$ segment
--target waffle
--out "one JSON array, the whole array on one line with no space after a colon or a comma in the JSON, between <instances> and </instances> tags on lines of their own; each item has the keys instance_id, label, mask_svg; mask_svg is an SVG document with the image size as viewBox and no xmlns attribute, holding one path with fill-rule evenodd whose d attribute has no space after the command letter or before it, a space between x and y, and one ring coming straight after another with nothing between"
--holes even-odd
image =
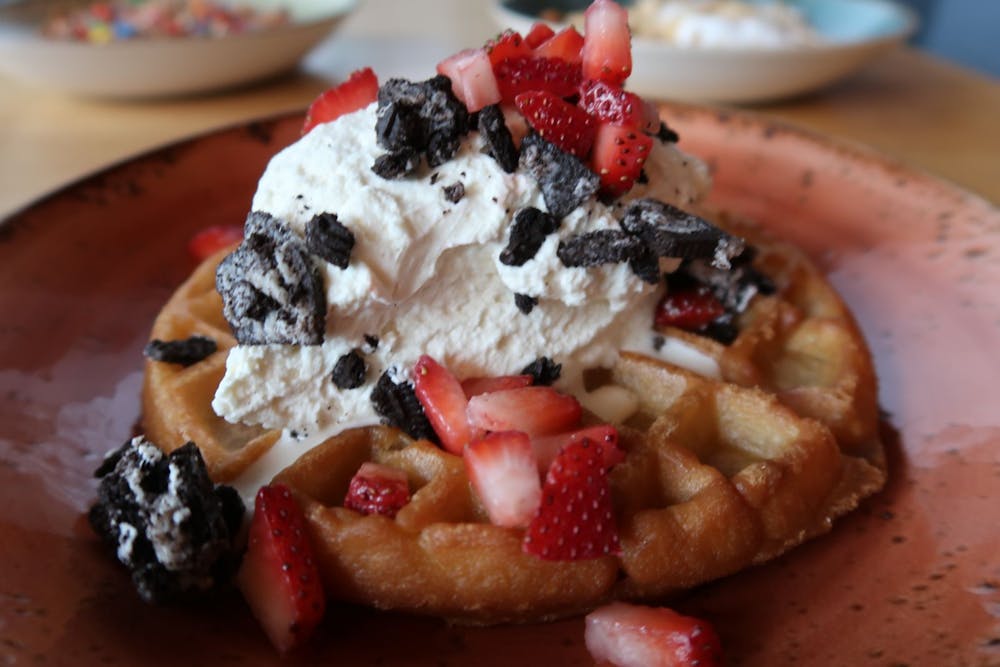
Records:
<instances>
[{"instance_id":1,"label":"waffle","mask_svg":"<svg viewBox=\"0 0 1000 667\"><path fill-rule=\"evenodd\" d=\"M525 622L581 613L612 599L655 599L763 562L832 527L832 522L884 485L886 464L877 432L876 386L870 356L851 315L818 270L792 247L753 237L760 251L755 265L776 282L776 294L758 297L741 317L739 337L728 347L681 331L664 332L689 341L718 361L722 378L713 380L638 354L624 353L604 379L629 389L639 398L639 411L618 428L625 457L609 474L622 553L584 561L548 562L522 552L523 530L493 526L468 480L462 460L425 441L415 441L393 428L377 426L347 431L318 445L276 476L292 488L307 517L326 586L331 597L381 608L440 616L466 623ZM220 351L189 367L148 361L143 398L147 437L169 451L192 439L199 446L215 481L231 481L275 442L280 433L230 424L213 413L210 403L225 369L226 350L235 343L222 316L222 303L214 288L214 271L224 252L206 261L172 297L154 323L152 337L170 341L198 334L216 339ZM351 478L364 461L384 463L405 471L414 495L395 518L362 515L341 506Z\"/></svg>"}]
</instances>

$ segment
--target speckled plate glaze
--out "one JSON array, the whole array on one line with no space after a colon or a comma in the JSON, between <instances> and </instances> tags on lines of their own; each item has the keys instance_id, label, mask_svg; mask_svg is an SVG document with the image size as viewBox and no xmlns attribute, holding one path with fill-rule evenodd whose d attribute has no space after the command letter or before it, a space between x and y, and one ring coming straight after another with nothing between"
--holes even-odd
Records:
<instances>
[{"instance_id":1,"label":"speckled plate glaze","mask_svg":"<svg viewBox=\"0 0 1000 667\"><path fill-rule=\"evenodd\" d=\"M1000 665L1000 393L1000 212L976 197L859 147L839 144L750 115L673 105L665 113L683 137L681 146L708 159L716 174L715 205L752 217L801 245L823 265L854 310L877 358L891 466L889 486L824 536L771 563L699 589L669 604L715 622L732 666L845 665L855 666ZM94 539L83 516L96 488L90 475L104 452L128 438L139 415L142 348L157 309L193 266L184 246L195 231L210 224L242 222L259 174L270 155L297 137L301 117L292 116L215 133L140 157L69 187L0 225L0 571L0 664L269 664L277 658L235 592L191 608L148 608L131 592L129 579ZM544 625L487 628L452 628L438 621L336 606L300 660L330 665L588 665L581 618Z\"/></svg>"}]
</instances>

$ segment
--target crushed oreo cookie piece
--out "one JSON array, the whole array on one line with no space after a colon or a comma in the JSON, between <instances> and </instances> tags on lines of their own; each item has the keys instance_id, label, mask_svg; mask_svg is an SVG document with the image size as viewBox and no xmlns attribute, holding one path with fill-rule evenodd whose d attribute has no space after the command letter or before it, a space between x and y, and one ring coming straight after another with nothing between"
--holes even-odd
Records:
<instances>
[{"instance_id":1,"label":"crushed oreo cookie piece","mask_svg":"<svg viewBox=\"0 0 1000 667\"><path fill-rule=\"evenodd\" d=\"M556 254L566 267L589 267L604 264L637 261L648 261L648 250L639 238L619 229L605 229L574 235L560 241Z\"/></svg>"},{"instance_id":2,"label":"crushed oreo cookie piece","mask_svg":"<svg viewBox=\"0 0 1000 667\"><path fill-rule=\"evenodd\" d=\"M759 293L769 293L774 290L771 281L754 269L749 262L742 261L736 262L729 270L721 269L704 259L685 260L675 273L669 276L668 283L675 286L680 281L687 280L699 285L708 287L727 312L736 315L745 311L753 297Z\"/></svg>"},{"instance_id":3,"label":"crushed oreo cookie piece","mask_svg":"<svg viewBox=\"0 0 1000 667\"><path fill-rule=\"evenodd\" d=\"M561 375L561 364L558 364L548 357L543 356L538 358L523 368L519 373L523 375L531 375L533 379L532 385L550 385L557 381Z\"/></svg>"},{"instance_id":4,"label":"crushed oreo cookie piece","mask_svg":"<svg viewBox=\"0 0 1000 667\"><path fill-rule=\"evenodd\" d=\"M138 594L148 602L166 602L195 596L227 581L235 571L238 559L235 540L240 528L245 506L232 487L213 485L199 451L192 442L165 456L154 444L139 435L107 458L97 472L101 478L97 502L90 509L88 519L95 532L114 549L118 560L130 569Z\"/></svg>"},{"instance_id":5,"label":"crushed oreo cookie piece","mask_svg":"<svg viewBox=\"0 0 1000 667\"><path fill-rule=\"evenodd\" d=\"M501 252L499 258L501 263L510 266L521 266L534 257L544 242L546 237L558 229L558 220L552 216L533 207L528 207L518 211L511 226L507 245Z\"/></svg>"},{"instance_id":6,"label":"crushed oreo cookie piece","mask_svg":"<svg viewBox=\"0 0 1000 667\"><path fill-rule=\"evenodd\" d=\"M729 268L729 260L742 252L743 240L732 236L704 219L661 201L649 198L632 201L626 209L620 226L629 233L636 236L659 257L689 258L710 258L720 268Z\"/></svg>"},{"instance_id":7,"label":"crushed oreo cookie piece","mask_svg":"<svg viewBox=\"0 0 1000 667\"><path fill-rule=\"evenodd\" d=\"M369 334L364 334L363 338L364 344L363 351L367 354L371 354L378 348L380 341L377 335Z\"/></svg>"},{"instance_id":8,"label":"crushed oreo cookie piece","mask_svg":"<svg viewBox=\"0 0 1000 667\"><path fill-rule=\"evenodd\" d=\"M420 164L421 154L415 150L405 149L395 152L385 153L376 157L371 170L379 176L388 180L399 178L415 171Z\"/></svg>"},{"instance_id":9,"label":"crushed oreo cookie piece","mask_svg":"<svg viewBox=\"0 0 1000 667\"><path fill-rule=\"evenodd\" d=\"M458 181L442 188L446 200L452 203L458 203L465 195L465 188L463 182Z\"/></svg>"},{"instance_id":10,"label":"crushed oreo cookie piece","mask_svg":"<svg viewBox=\"0 0 1000 667\"><path fill-rule=\"evenodd\" d=\"M629 265L635 275L645 282L654 285L659 283L661 278L661 273L659 259L648 247L643 246L642 248L636 251L636 256L629 259Z\"/></svg>"},{"instance_id":11,"label":"crushed oreo cookie piece","mask_svg":"<svg viewBox=\"0 0 1000 667\"><path fill-rule=\"evenodd\" d=\"M595 195L600 184L599 176L589 169L584 163L574 156L563 151L536 133L531 133L524 138L521 145L520 166L531 174L538 183L548 210L558 221L587 200Z\"/></svg>"},{"instance_id":12,"label":"crushed oreo cookie piece","mask_svg":"<svg viewBox=\"0 0 1000 667\"><path fill-rule=\"evenodd\" d=\"M484 141L484 152L493 157L505 172L512 173L517 169L519 157L518 151L499 105L489 105L478 112L478 129Z\"/></svg>"},{"instance_id":13,"label":"crushed oreo cookie piece","mask_svg":"<svg viewBox=\"0 0 1000 667\"><path fill-rule=\"evenodd\" d=\"M216 275L216 287L222 297L224 314L238 342L243 345L280 344L316 345L322 343L326 310L323 280L305 244L279 220L264 212L251 212L245 226L245 237L238 247L220 263Z\"/></svg>"},{"instance_id":14,"label":"crushed oreo cookie piece","mask_svg":"<svg viewBox=\"0 0 1000 667\"><path fill-rule=\"evenodd\" d=\"M661 351L666 341L664 336L660 335L654 335L652 342L653 349L658 352Z\"/></svg>"},{"instance_id":15,"label":"crushed oreo cookie piece","mask_svg":"<svg viewBox=\"0 0 1000 667\"><path fill-rule=\"evenodd\" d=\"M711 338L724 345L730 345L740 333L733 314L727 312L702 327L698 331L700 334Z\"/></svg>"},{"instance_id":16,"label":"crushed oreo cookie piece","mask_svg":"<svg viewBox=\"0 0 1000 667\"><path fill-rule=\"evenodd\" d=\"M381 416L384 423L400 429L415 439L425 439L434 442L438 441L432 426L427 418L410 382L404 380L398 383L394 381L390 368L381 375L371 393L371 399L376 412Z\"/></svg>"},{"instance_id":17,"label":"crushed oreo cookie piece","mask_svg":"<svg viewBox=\"0 0 1000 667\"><path fill-rule=\"evenodd\" d=\"M367 367L363 358L356 350L352 350L339 358L334 367L331 378L332 382L340 389L354 389L364 384L367 371Z\"/></svg>"},{"instance_id":18,"label":"crushed oreo cookie piece","mask_svg":"<svg viewBox=\"0 0 1000 667\"><path fill-rule=\"evenodd\" d=\"M213 339L203 336L195 335L186 339L167 341L156 339L151 340L145 347L143 353L146 357L154 361L178 364L186 367L201 361L217 351L217 343Z\"/></svg>"},{"instance_id":19,"label":"crushed oreo cookie piece","mask_svg":"<svg viewBox=\"0 0 1000 667\"><path fill-rule=\"evenodd\" d=\"M678 133L671 129L666 123L661 121L661 122L656 135L659 140L664 143L677 143L680 139Z\"/></svg>"},{"instance_id":20,"label":"crushed oreo cookie piece","mask_svg":"<svg viewBox=\"0 0 1000 667\"><path fill-rule=\"evenodd\" d=\"M340 222L334 213L325 212L315 216L306 223L305 230L306 246L311 253L342 269L346 269L349 265L351 253L355 243L355 238L353 232Z\"/></svg>"},{"instance_id":21,"label":"crushed oreo cookie piece","mask_svg":"<svg viewBox=\"0 0 1000 667\"><path fill-rule=\"evenodd\" d=\"M526 315L531 313L531 312L538 302L538 298L515 292L514 297L515 304L519 311Z\"/></svg>"}]
</instances>

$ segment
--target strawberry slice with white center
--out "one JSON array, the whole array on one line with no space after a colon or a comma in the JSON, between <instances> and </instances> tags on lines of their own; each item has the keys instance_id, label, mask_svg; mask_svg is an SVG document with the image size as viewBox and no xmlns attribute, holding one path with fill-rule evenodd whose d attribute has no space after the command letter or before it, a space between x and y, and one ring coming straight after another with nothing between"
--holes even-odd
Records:
<instances>
[{"instance_id":1,"label":"strawberry slice with white center","mask_svg":"<svg viewBox=\"0 0 1000 667\"><path fill-rule=\"evenodd\" d=\"M364 462L351 480L344 502L345 507L366 515L378 514L392 518L409 502L410 498L408 479L406 473L400 469L372 462Z\"/></svg>"},{"instance_id":2,"label":"strawberry slice with white center","mask_svg":"<svg viewBox=\"0 0 1000 667\"><path fill-rule=\"evenodd\" d=\"M579 560L596 558L620 552L620 544L613 514L610 487L601 444L588 439L583 439L566 446L558 453L547 474L542 491L542 500L537 513L526 530L523 546L525 552L546 560Z\"/></svg>"},{"instance_id":3,"label":"strawberry slice with white center","mask_svg":"<svg viewBox=\"0 0 1000 667\"><path fill-rule=\"evenodd\" d=\"M654 133L658 128L658 118L655 125L648 127L649 123L646 104L640 96L624 90L619 86L596 80L585 80L580 87L580 95L579 106L598 120L616 125L628 127Z\"/></svg>"},{"instance_id":4,"label":"strawberry slice with white center","mask_svg":"<svg viewBox=\"0 0 1000 667\"><path fill-rule=\"evenodd\" d=\"M586 617L585 644L596 663L609 663L617 667L715 667L723 664L721 644L713 628L705 621L679 614L668 608L658 608L620 603L614 603L595 610Z\"/></svg>"},{"instance_id":5,"label":"strawberry slice with white center","mask_svg":"<svg viewBox=\"0 0 1000 667\"><path fill-rule=\"evenodd\" d=\"M526 434L518 431L493 432L469 444L465 451L464 460L467 473L493 524L508 527L524 527L531 521L539 505L541 497L541 486L531 442Z\"/></svg>"},{"instance_id":6,"label":"strawberry slice with white center","mask_svg":"<svg viewBox=\"0 0 1000 667\"><path fill-rule=\"evenodd\" d=\"M249 532L248 547L237 577L237 582L253 613L276 648L284 653L302 644L312 633L325 613L325 597L304 517L289 489L281 484L273 484L261 488L256 497L254 513Z\"/></svg>"},{"instance_id":7,"label":"strawberry slice with white center","mask_svg":"<svg viewBox=\"0 0 1000 667\"><path fill-rule=\"evenodd\" d=\"M584 20L584 42L581 53L584 78L600 80L620 86L630 75L632 67L628 16L626 10L612 0L595 0L586 10Z\"/></svg>"},{"instance_id":8,"label":"strawberry slice with white center","mask_svg":"<svg viewBox=\"0 0 1000 667\"><path fill-rule=\"evenodd\" d=\"M437 71L451 79L453 93L464 103L470 112L475 112L489 105L499 102L501 98L500 93L489 56L484 48L460 51L437 65Z\"/></svg>"},{"instance_id":9,"label":"strawberry slice with white center","mask_svg":"<svg viewBox=\"0 0 1000 667\"><path fill-rule=\"evenodd\" d=\"M529 386L520 388L490 392L474 396L468 400L468 421L473 427L487 431L502 431L513 430L525 432L531 437L554 434L572 429L579 424L582 414L582 409L578 401L572 396L563 394L548 386Z\"/></svg>"},{"instance_id":10,"label":"strawberry slice with white center","mask_svg":"<svg viewBox=\"0 0 1000 667\"><path fill-rule=\"evenodd\" d=\"M541 474L545 474L560 451L569 444L588 439L601 444L604 464L609 469L624 459L625 455L618 445L618 430L610 424L601 424L566 433L549 436L540 436L532 439L532 444Z\"/></svg>"},{"instance_id":11,"label":"strawberry slice with white center","mask_svg":"<svg viewBox=\"0 0 1000 667\"><path fill-rule=\"evenodd\" d=\"M480 377L468 378L460 382L466 396L470 398L476 395L509 389L513 389L530 386L534 378L530 375L514 375L510 376Z\"/></svg>"},{"instance_id":12,"label":"strawberry slice with white center","mask_svg":"<svg viewBox=\"0 0 1000 667\"><path fill-rule=\"evenodd\" d=\"M343 115L356 111L365 107L376 100L378 91L378 79L370 67L353 72L345 82L322 93L309 107L302 130L303 136L319 124L330 122Z\"/></svg>"},{"instance_id":13,"label":"strawberry slice with white center","mask_svg":"<svg viewBox=\"0 0 1000 667\"><path fill-rule=\"evenodd\" d=\"M532 127L544 138L564 151L576 156L582 160L586 158L594 142L597 128L595 121L587 112L551 93L542 91L533 91L518 95L515 100L516 105Z\"/></svg>"},{"instance_id":14,"label":"strawberry slice with white center","mask_svg":"<svg viewBox=\"0 0 1000 667\"><path fill-rule=\"evenodd\" d=\"M573 26L569 26L553 35L535 48L535 55L548 58L555 58L571 63L582 63L581 51L584 43L584 38Z\"/></svg>"},{"instance_id":15,"label":"strawberry slice with white center","mask_svg":"<svg viewBox=\"0 0 1000 667\"><path fill-rule=\"evenodd\" d=\"M472 440L475 434L468 420L468 401L460 383L447 369L428 355L422 355L414 366L413 373L414 390L435 432L446 450L460 456L466 444Z\"/></svg>"},{"instance_id":16,"label":"strawberry slice with white center","mask_svg":"<svg viewBox=\"0 0 1000 667\"><path fill-rule=\"evenodd\" d=\"M590 162L591 169L599 175L602 192L613 197L618 197L631 189L640 174L652 147L652 138L633 128L619 126L608 123L603 123L597 127Z\"/></svg>"}]
</instances>

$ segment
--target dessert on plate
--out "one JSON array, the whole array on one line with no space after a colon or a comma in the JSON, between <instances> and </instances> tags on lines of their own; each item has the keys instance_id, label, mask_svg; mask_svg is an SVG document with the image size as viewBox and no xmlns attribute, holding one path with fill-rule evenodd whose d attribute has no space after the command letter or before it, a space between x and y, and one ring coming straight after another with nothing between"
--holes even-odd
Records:
<instances>
[{"instance_id":1,"label":"dessert on plate","mask_svg":"<svg viewBox=\"0 0 1000 667\"><path fill-rule=\"evenodd\" d=\"M608 0L597 0L588 12L584 34L538 26L525 36L511 32L445 60L427 81L379 80L363 69L311 105L301 139L275 156L260 179L240 241L209 256L167 302L153 325L143 393L145 436L129 442L102 466L101 498L91 522L115 547L147 599L188 595L223 581L238 567L240 495L251 507L249 543L235 579L275 644L284 651L305 639L330 599L480 624L539 621L603 608L588 624L588 644L607 660L610 622L646 623L646 610L612 601L648 602L763 562L822 532L885 482L885 461L877 430L876 381L868 349L848 309L817 268L800 252L753 226L702 208L711 179L704 164L676 148L678 138L651 104L623 88L631 66L625 12Z\"/></svg>"}]
</instances>

